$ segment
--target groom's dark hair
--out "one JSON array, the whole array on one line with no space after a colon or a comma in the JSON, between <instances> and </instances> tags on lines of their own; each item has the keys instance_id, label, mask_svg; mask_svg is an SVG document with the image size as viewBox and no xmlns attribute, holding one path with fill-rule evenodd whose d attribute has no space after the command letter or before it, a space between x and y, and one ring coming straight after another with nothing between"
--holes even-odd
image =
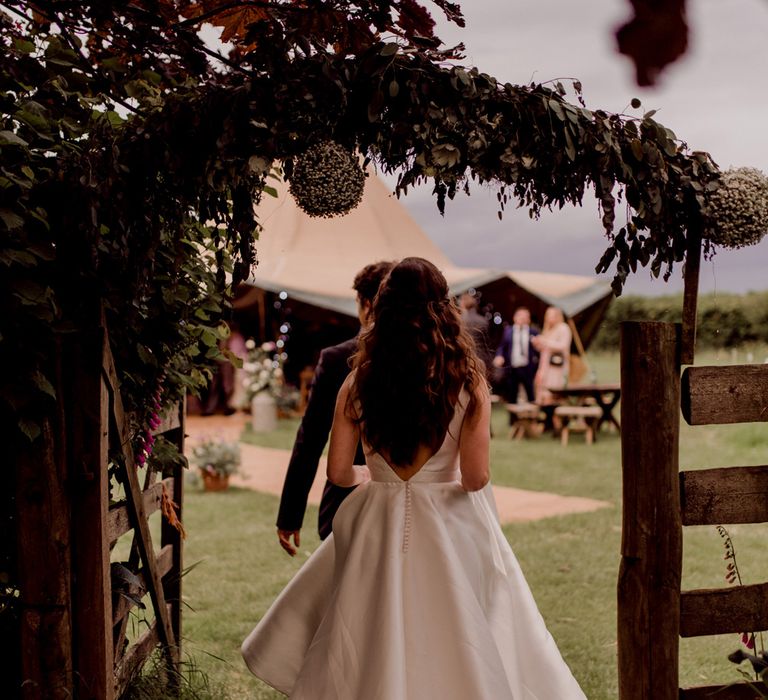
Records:
<instances>
[{"instance_id":1,"label":"groom's dark hair","mask_svg":"<svg viewBox=\"0 0 768 700\"><path fill-rule=\"evenodd\" d=\"M375 297L382 282L392 268L394 263L385 261L381 261L366 266L356 275L352 286L362 300L372 302Z\"/></svg>"}]
</instances>

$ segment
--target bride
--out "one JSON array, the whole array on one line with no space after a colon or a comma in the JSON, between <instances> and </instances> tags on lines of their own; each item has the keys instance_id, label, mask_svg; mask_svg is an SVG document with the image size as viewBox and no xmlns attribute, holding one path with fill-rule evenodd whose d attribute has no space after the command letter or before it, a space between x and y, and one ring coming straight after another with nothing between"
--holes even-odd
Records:
<instances>
[{"instance_id":1,"label":"bride","mask_svg":"<svg viewBox=\"0 0 768 700\"><path fill-rule=\"evenodd\" d=\"M406 258L392 269L374 301L371 325L362 333L352 371L338 394L328 458L328 479L340 486L359 486L340 506L333 523L333 535L323 542L286 587L242 645L244 660L254 674L295 700L576 700L585 698L547 630L514 555L500 529L489 481L490 399L483 372L441 272L422 258ZM358 439L363 441L367 465L353 465Z\"/></svg>"}]
</instances>

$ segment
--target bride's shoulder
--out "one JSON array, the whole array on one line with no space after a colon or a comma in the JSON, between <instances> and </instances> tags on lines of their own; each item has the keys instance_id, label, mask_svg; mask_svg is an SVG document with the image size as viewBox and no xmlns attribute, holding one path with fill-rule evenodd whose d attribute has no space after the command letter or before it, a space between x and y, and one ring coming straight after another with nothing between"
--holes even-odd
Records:
<instances>
[{"instance_id":1,"label":"bride's shoulder","mask_svg":"<svg viewBox=\"0 0 768 700\"><path fill-rule=\"evenodd\" d=\"M356 377L356 369L353 369L346 377L339 391L338 398L339 402L343 404L346 414L351 418L357 420L361 414L360 402L357 393L355 381Z\"/></svg>"},{"instance_id":2,"label":"bride's shoulder","mask_svg":"<svg viewBox=\"0 0 768 700\"><path fill-rule=\"evenodd\" d=\"M461 390L458 403L461 410L471 423L473 419L480 418L483 413L490 410L491 398L490 390L487 384L484 380L479 380L471 385L465 385Z\"/></svg>"}]
</instances>

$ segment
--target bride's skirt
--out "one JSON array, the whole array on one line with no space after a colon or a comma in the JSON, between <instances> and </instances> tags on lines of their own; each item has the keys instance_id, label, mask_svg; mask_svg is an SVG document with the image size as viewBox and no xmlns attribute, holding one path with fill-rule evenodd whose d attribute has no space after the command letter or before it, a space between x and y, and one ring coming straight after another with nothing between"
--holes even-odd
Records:
<instances>
[{"instance_id":1,"label":"bride's skirt","mask_svg":"<svg viewBox=\"0 0 768 700\"><path fill-rule=\"evenodd\" d=\"M292 698L308 700L573 700L585 698L548 632L515 557L498 525L491 488L467 495L457 483L403 483L375 481L358 488L343 503L334 520L334 534L314 552L242 645L244 659L253 673Z\"/></svg>"}]
</instances>

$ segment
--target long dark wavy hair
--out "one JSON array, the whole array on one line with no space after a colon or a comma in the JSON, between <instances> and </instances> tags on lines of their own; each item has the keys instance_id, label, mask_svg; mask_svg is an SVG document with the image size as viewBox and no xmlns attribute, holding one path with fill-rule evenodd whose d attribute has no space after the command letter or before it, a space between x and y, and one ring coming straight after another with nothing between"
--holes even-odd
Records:
<instances>
[{"instance_id":1,"label":"long dark wavy hair","mask_svg":"<svg viewBox=\"0 0 768 700\"><path fill-rule=\"evenodd\" d=\"M395 265L383 282L373 303L369 327L360 336L358 351L352 360L356 374L351 398L357 407L349 411L362 427L364 438L373 450L386 455L393 467L407 467L413 463L420 445L426 445L436 452L444 440L462 388L467 387L470 397L469 411L474 409L476 387L486 387L483 366L476 353L473 339L463 326L459 310L450 297L447 283L441 272L430 262L422 258L410 257Z\"/></svg>"}]
</instances>

